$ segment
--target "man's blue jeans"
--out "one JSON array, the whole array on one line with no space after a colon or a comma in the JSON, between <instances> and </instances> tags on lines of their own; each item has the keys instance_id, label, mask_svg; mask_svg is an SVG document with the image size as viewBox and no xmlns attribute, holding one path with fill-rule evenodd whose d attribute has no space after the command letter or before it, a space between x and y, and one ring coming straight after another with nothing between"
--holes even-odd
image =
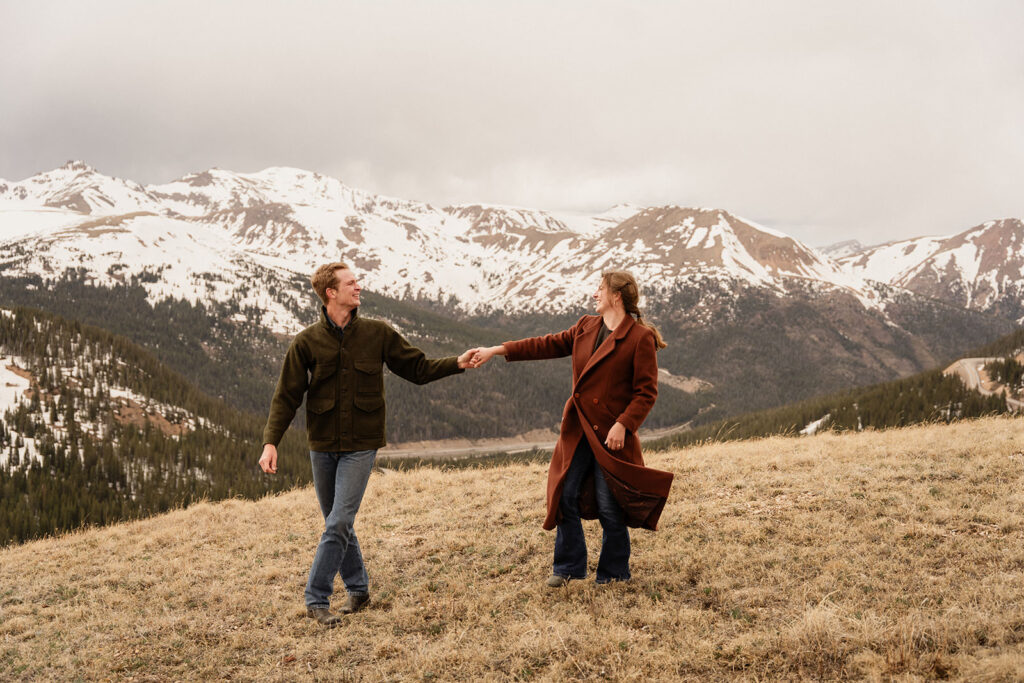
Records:
<instances>
[{"instance_id":1,"label":"man's blue jeans","mask_svg":"<svg viewBox=\"0 0 1024 683\"><path fill-rule=\"evenodd\" d=\"M368 578L353 524L366 488L369 476L375 461L376 450L338 452L310 451L314 485L325 523L325 528L314 557L305 592L306 607L328 607L336 575L340 573L347 591L351 595L368 595Z\"/></svg>"},{"instance_id":2,"label":"man's blue jeans","mask_svg":"<svg viewBox=\"0 0 1024 683\"><path fill-rule=\"evenodd\" d=\"M553 575L577 579L585 578L587 571L587 549L579 512L579 500L581 485L588 474L592 471L599 519L603 530L603 536L596 577L597 583L606 583L613 580L629 580L630 539L623 511L611 493L605 480L603 470L598 466L587 441L583 439L578 446L565 478L560 503L561 519L557 526L554 554Z\"/></svg>"}]
</instances>

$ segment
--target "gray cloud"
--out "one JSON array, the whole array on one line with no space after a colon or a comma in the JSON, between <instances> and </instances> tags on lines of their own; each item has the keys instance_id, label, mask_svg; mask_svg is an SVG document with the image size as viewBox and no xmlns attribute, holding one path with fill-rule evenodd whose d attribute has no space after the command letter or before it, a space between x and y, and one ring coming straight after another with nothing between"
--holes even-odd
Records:
<instances>
[{"instance_id":1,"label":"gray cloud","mask_svg":"<svg viewBox=\"0 0 1024 683\"><path fill-rule=\"evenodd\" d=\"M797 2L386 2L5 2L0 11L0 177L16 180L79 157L110 174L153 184L212 166L250 172L271 165L297 166L333 175L353 186L434 203L492 202L552 209L599 210L619 202L723 207L817 244L854 237L866 242L957 231L993 217L1024 216L1024 40L1024 5L1011 1Z\"/></svg>"}]
</instances>

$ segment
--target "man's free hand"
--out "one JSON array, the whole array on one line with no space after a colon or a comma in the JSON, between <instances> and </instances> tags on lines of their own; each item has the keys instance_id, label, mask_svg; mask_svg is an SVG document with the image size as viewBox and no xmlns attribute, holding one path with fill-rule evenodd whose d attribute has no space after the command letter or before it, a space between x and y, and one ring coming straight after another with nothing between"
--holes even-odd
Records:
<instances>
[{"instance_id":1,"label":"man's free hand","mask_svg":"<svg viewBox=\"0 0 1024 683\"><path fill-rule=\"evenodd\" d=\"M259 464L264 473L275 474L277 470L277 450L274 445L269 443L264 445L263 452L259 460Z\"/></svg>"}]
</instances>

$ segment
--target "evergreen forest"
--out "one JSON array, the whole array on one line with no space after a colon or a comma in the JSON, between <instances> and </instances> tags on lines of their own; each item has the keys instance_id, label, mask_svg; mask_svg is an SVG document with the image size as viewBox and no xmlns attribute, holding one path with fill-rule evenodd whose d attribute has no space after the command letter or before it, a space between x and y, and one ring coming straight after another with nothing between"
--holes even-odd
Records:
<instances>
[{"instance_id":1,"label":"evergreen forest","mask_svg":"<svg viewBox=\"0 0 1024 683\"><path fill-rule=\"evenodd\" d=\"M957 420L1011 412L1004 397L1000 395L987 396L968 388L958 376L945 374L937 369L902 379L836 393L773 409L752 413L710 423L649 443L650 448L661 449L676 448L702 442L749 439L777 435L793 435L823 431L851 431L892 428L922 423L947 423Z\"/></svg>"},{"instance_id":2,"label":"evergreen forest","mask_svg":"<svg viewBox=\"0 0 1024 683\"><path fill-rule=\"evenodd\" d=\"M257 460L262 447L262 420L207 396L134 343L103 330L30 309L20 308L0 313L0 354L10 366L31 374L31 385L17 403L0 414L0 544L21 541L86 525L99 525L154 514L204 499L216 500L236 496L255 498L311 480L302 436L293 431L281 445L278 475L269 478L258 469Z\"/></svg>"}]
</instances>

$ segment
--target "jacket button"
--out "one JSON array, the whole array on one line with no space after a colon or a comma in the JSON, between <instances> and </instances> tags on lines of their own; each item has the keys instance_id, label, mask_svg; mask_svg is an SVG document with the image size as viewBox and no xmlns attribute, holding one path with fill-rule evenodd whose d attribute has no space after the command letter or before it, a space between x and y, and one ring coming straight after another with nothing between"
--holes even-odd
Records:
<instances>
[{"instance_id":1,"label":"jacket button","mask_svg":"<svg viewBox=\"0 0 1024 683\"><path fill-rule=\"evenodd\" d=\"M595 424L594 426L593 424L593 428L596 432L599 428L598 425Z\"/></svg>"},{"instance_id":2,"label":"jacket button","mask_svg":"<svg viewBox=\"0 0 1024 683\"><path fill-rule=\"evenodd\" d=\"M598 399L596 398L594 398L593 401L594 404L598 404Z\"/></svg>"}]
</instances>

